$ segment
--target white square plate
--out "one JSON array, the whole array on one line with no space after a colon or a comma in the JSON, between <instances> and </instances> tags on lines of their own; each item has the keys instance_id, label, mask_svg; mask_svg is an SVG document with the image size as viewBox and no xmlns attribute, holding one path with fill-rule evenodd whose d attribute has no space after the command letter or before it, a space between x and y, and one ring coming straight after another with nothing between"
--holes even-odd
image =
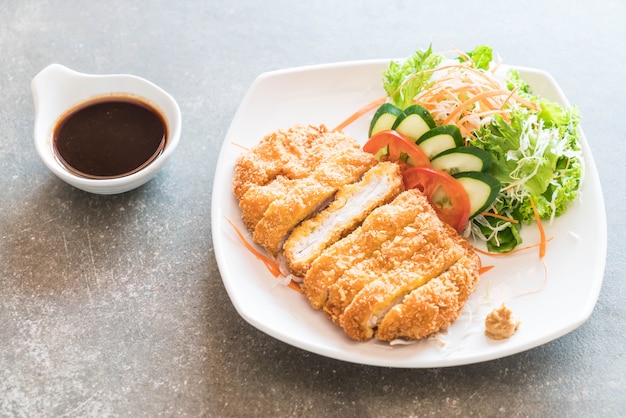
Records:
<instances>
[{"instance_id":1,"label":"white square plate","mask_svg":"<svg viewBox=\"0 0 626 418\"><path fill-rule=\"evenodd\" d=\"M299 124L323 124L333 128L366 103L384 95L381 76L391 60L376 60L296 68L261 74L253 83L235 115L221 149L215 175L212 198L212 231L214 250L225 288L238 313L253 326L273 337L302 349L339 360L377 366L416 368L452 366L487 361L524 351L558 338L580 326L591 314L599 294L603 278L606 255L606 217L598 174L585 135L581 132L586 171L579 198L565 214L546 227L546 235L553 238L548 244L544 267L535 249L503 257L482 256L483 265L494 265L493 269L483 275L458 320L444 332L411 344L391 345L375 341L353 342L320 311L314 310L303 296L280 284L242 243L227 218L245 233L238 206L231 189L235 159L244 151L238 145L252 147L271 131ZM484 315L504 302L521 322L520 328L509 340L494 341L484 337ZM536 93L565 105L569 105L561 89L548 73L530 68L515 67ZM371 114L367 115L343 130L363 143L366 139ZM535 225L524 225L523 230L524 245L539 242L539 235Z\"/></svg>"}]
</instances>

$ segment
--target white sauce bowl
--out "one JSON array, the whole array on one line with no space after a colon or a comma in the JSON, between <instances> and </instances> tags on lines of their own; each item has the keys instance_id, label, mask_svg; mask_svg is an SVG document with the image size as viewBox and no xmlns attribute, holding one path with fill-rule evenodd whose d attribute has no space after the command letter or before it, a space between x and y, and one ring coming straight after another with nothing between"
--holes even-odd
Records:
<instances>
[{"instance_id":1,"label":"white sauce bowl","mask_svg":"<svg viewBox=\"0 0 626 418\"><path fill-rule=\"evenodd\" d=\"M52 64L45 68L32 79L31 86L35 109L34 140L37 152L44 164L59 178L78 189L97 194L118 194L134 189L144 184L154 177L173 153L180 140L182 120L179 106L173 97L154 84L140 77L125 74L93 75L80 73L58 64ZM72 109L83 103L99 99L114 98L121 97L132 97L150 104L160 111L166 122L168 135L164 150L157 158L141 170L125 176L114 178L86 178L71 172L54 156L52 141L54 130L60 119Z\"/></svg>"}]
</instances>

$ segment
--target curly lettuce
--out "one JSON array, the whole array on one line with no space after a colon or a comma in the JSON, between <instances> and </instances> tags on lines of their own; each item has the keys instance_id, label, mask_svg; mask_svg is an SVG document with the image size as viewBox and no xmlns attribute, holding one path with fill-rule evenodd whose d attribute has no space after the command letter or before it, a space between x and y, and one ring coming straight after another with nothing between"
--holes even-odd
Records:
<instances>
[{"instance_id":1,"label":"curly lettuce","mask_svg":"<svg viewBox=\"0 0 626 418\"><path fill-rule=\"evenodd\" d=\"M401 63L392 61L387 69L383 74L383 86L391 102L401 109L404 109L413 103L413 100L416 95L429 85L429 81L432 77L432 73L428 71L437 67L443 59L443 55L433 54L432 46L425 50L418 50L411 56Z\"/></svg>"},{"instance_id":2,"label":"curly lettuce","mask_svg":"<svg viewBox=\"0 0 626 418\"><path fill-rule=\"evenodd\" d=\"M576 107L564 108L558 104L541 98L534 98L541 110L537 113L524 108L516 108L511 114L509 123L500 116L495 116L492 122L476 132L470 143L489 152L493 158L492 172L502 184L502 188L494 204L494 212L527 224L535 220L534 213L530 199L534 201L540 218L551 221L566 210L570 202L576 199L583 175L583 162L577 127L579 123L580 115ZM479 216L473 220L473 233L479 233L487 242L489 251L504 252L509 251L521 243L520 231L521 225L494 218Z\"/></svg>"},{"instance_id":3,"label":"curly lettuce","mask_svg":"<svg viewBox=\"0 0 626 418\"><path fill-rule=\"evenodd\" d=\"M493 60L493 51L491 47L484 45L479 45L471 51L466 53L467 57L473 61L476 68L480 69L487 70ZM460 56L459 59L463 59Z\"/></svg>"},{"instance_id":4,"label":"curly lettuce","mask_svg":"<svg viewBox=\"0 0 626 418\"><path fill-rule=\"evenodd\" d=\"M383 73L383 86L391 102L398 107L403 109L414 103L413 100L419 93L428 88L433 74L430 70L437 68L445 58L442 54L433 53L432 44L428 49L415 51L412 55L402 62L392 61ZM493 59L493 51L491 47L484 45L479 45L464 55L457 58L462 61L468 59L473 62L473 66L480 69L487 70Z\"/></svg>"}]
</instances>

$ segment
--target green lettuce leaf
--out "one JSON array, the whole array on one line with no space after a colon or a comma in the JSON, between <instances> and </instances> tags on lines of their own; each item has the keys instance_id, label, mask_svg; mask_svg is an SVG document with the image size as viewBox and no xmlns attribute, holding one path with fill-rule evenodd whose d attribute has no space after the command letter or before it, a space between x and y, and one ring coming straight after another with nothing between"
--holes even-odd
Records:
<instances>
[{"instance_id":1,"label":"green lettuce leaf","mask_svg":"<svg viewBox=\"0 0 626 418\"><path fill-rule=\"evenodd\" d=\"M534 201L540 217L545 220L559 216L566 211L569 204L577 197L583 174L583 164L577 128L579 119L578 110L574 107L566 109L556 103L541 99L537 99L541 109L537 114L527 110L517 109L512 112L510 121L506 121L500 116L495 116L492 122L476 132L476 137L471 144L486 150L493 156L492 174L500 180L503 187L496 200L495 209L499 213L527 224L536 220L530 199ZM509 251L520 243L519 232L522 224L509 224L507 228L500 223L491 220L479 219L476 228L487 242L488 248L492 251L504 252Z\"/></svg>"},{"instance_id":2,"label":"green lettuce leaf","mask_svg":"<svg viewBox=\"0 0 626 418\"><path fill-rule=\"evenodd\" d=\"M392 61L387 69L383 73L383 86L393 104L403 109L412 104L414 97L426 87L428 86L432 73L423 71L435 68L443 61L443 56L434 53L431 46L425 50L418 50L411 56L401 63Z\"/></svg>"},{"instance_id":3,"label":"green lettuce leaf","mask_svg":"<svg viewBox=\"0 0 626 418\"><path fill-rule=\"evenodd\" d=\"M475 47L472 51L466 53L472 61L474 61L476 68L487 70L489 66L493 59L493 51L491 47L484 45L480 45Z\"/></svg>"}]
</instances>

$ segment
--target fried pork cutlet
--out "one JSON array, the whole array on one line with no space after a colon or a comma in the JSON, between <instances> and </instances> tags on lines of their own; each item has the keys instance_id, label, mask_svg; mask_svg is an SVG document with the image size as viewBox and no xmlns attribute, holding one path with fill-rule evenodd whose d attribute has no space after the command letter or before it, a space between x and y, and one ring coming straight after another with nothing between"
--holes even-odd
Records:
<instances>
[{"instance_id":1,"label":"fried pork cutlet","mask_svg":"<svg viewBox=\"0 0 626 418\"><path fill-rule=\"evenodd\" d=\"M344 323L344 315L350 317L359 309L365 309L361 304L368 297L380 298L383 311L388 304L396 301L400 294L391 292L392 288L391 284L385 288L385 283L398 279L401 280L400 285L407 287L420 285L442 272L450 262L448 258L453 256L440 247L450 247L446 241L446 237L439 228L425 228L415 229L413 224L404 228L400 237L384 243L376 254L365 262L350 269L329 288L329 295L324 310L334 322L340 325ZM423 214L416 219L427 219ZM368 299L366 303L375 303Z\"/></svg>"},{"instance_id":2,"label":"fried pork cutlet","mask_svg":"<svg viewBox=\"0 0 626 418\"><path fill-rule=\"evenodd\" d=\"M238 203L242 213L242 219L248 230L253 231L258 223L262 218L269 205L276 200L287 194L289 190L297 181L297 179L290 179L284 176L280 175L268 184L262 185L251 185Z\"/></svg>"},{"instance_id":3,"label":"fried pork cutlet","mask_svg":"<svg viewBox=\"0 0 626 418\"><path fill-rule=\"evenodd\" d=\"M386 161L375 166L365 173L362 180L356 183L345 185L338 191L329 207L319 212L315 216L304 221L291 232L283 247L283 253L293 275L303 276L309 268L312 261L319 257L320 253L330 245L354 230L373 209L392 200L403 190L402 176L398 165Z\"/></svg>"},{"instance_id":4,"label":"fried pork cutlet","mask_svg":"<svg viewBox=\"0 0 626 418\"><path fill-rule=\"evenodd\" d=\"M235 164L233 184L233 192L237 200L241 200L250 187L266 185L279 176L283 176L288 179L304 178L310 174L322 161L346 148L360 148L359 144L353 139L339 132L329 132L325 126L304 126L298 125L288 129L275 131L267 135L254 147L250 151L240 155Z\"/></svg>"},{"instance_id":5,"label":"fried pork cutlet","mask_svg":"<svg viewBox=\"0 0 626 418\"><path fill-rule=\"evenodd\" d=\"M339 132L328 132L325 127L298 126L267 135L260 144L237 159L232 188L242 211L242 219L254 238L272 256L284 256L292 274L302 277L302 291L314 309L321 309L354 340L375 339L390 341L400 338L418 339L446 328L457 319L477 280L480 260L465 238L439 219L426 197L417 189L404 191L398 166L390 162L378 163L373 155L363 152L355 140Z\"/></svg>"},{"instance_id":6,"label":"fried pork cutlet","mask_svg":"<svg viewBox=\"0 0 626 418\"><path fill-rule=\"evenodd\" d=\"M343 185L353 183L359 180L367 170L376 164L376 160L373 155L364 152L359 149L345 149L341 153L331 156L326 160L321 162L311 174L304 178L295 180L286 194L270 203L262 217L256 225L253 232L253 239L274 256L278 254L287 235L298 224L322 208Z\"/></svg>"},{"instance_id":7,"label":"fried pork cutlet","mask_svg":"<svg viewBox=\"0 0 626 418\"><path fill-rule=\"evenodd\" d=\"M352 266L328 288L328 297L323 309L335 323L339 324L345 310L360 291L369 283L378 279L382 273L395 269L411 256L427 258L433 248L429 243L438 239L438 231L429 229L417 229L414 225L428 221L427 212L423 212L413 217L413 222L405 226L391 239L383 242L373 250L368 250L372 255L365 260ZM374 216L371 220L375 223L378 219ZM384 228L382 221L377 227Z\"/></svg>"},{"instance_id":8,"label":"fried pork cutlet","mask_svg":"<svg viewBox=\"0 0 626 418\"><path fill-rule=\"evenodd\" d=\"M457 319L477 280L480 261L472 249L467 246L463 245L465 252L450 268L440 275L407 295L401 303L394 305L384 317L377 323L376 338L385 341L391 341L397 339L419 339L446 328Z\"/></svg>"},{"instance_id":9,"label":"fried pork cutlet","mask_svg":"<svg viewBox=\"0 0 626 418\"><path fill-rule=\"evenodd\" d=\"M340 320L340 324L351 338L359 340L366 340L372 337L380 319L386 318L386 314L394 305L402 303L405 296L443 274L459 259L463 251L451 235L438 235L413 256L403 262L397 267L381 274L379 278L366 284L345 309Z\"/></svg>"},{"instance_id":10,"label":"fried pork cutlet","mask_svg":"<svg viewBox=\"0 0 626 418\"><path fill-rule=\"evenodd\" d=\"M349 337L358 340L365 340L375 337L386 341L401 338L419 338L445 328L457 318L478 276L480 261L465 239L459 236L453 228L440 221L425 197L417 190L408 190L399 195L394 201L375 210L365 219L361 228L331 246L314 261L303 282L305 294L314 307L321 307L334 322L341 326ZM400 223L396 225L389 222L390 218ZM421 316L412 316L421 311Z\"/></svg>"},{"instance_id":11,"label":"fried pork cutlet","mask_svg":"<svg viewBox=\"0 0 626 418\"><path fill-rule=\"evenodd\" d=\"M339 189L345 185L359 181L365 172L375 165L377 161L374 156L361 150L356 140L339 132L327 132L324 127L310 127L295 127L285 131L277 131L267 136L255 147L238 159L235 166L235 176L233 182L233 190L242 210L242 218L248 229L253 232L253 240L261 245L274 257L278 254L288 233L301 222L327 205Z\"/></svg>"},{"instance_id":12,"label":"fried pork cutlet","mask_svg":"<svg viewBox=\"0 0 626 418\"><path fill-rule=\"evenodd\" d=\"M410 226L415 222L420 210L425 211L426 207L418 204L421 194L403 192L390 203L374 209L357 229L322 252L318 258L314 260L303 279L303 291L313 307L319 309L325 305L329 297L329 288L344 275L347 270L352 269L355 276L364 275L370 272L375 276L377 268L371 268L368 264L384 263L386 259L382 256L378 257L382 245L387 242L393 242L407 226L405 234L415 234L416 230ZM340 295L349 289L338 288L336 292Z\"/></svg>"}]
</instances>

